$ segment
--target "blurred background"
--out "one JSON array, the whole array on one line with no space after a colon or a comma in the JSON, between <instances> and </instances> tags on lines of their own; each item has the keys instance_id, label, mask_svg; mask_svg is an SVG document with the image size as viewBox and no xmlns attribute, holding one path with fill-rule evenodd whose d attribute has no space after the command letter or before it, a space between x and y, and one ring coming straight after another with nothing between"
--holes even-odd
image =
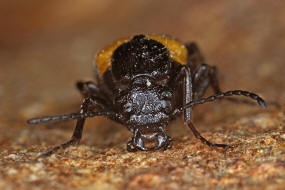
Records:
<instances>
[{"instance_id":1,"label":"blurred background","mask_svg":"<svg viewBox=\"0 0 285 190\"><path fill-rule=\"evenodd\" d=\"M179 39L183 42L196 41L200 47L208 64L215 65L219 68L219 78L223 90L238 89L243 89L252 91L262 95L265 99L283 101L285 100L284 88L285 54L285 5L284 1L251 0L247 1L219 1L165 0L153 1L149 0L139 1L129 0L123 1L111 0L93 1L89 0L73 1L45 1L31 0L21 1L0 1L0 21L1 25L0 36L0 125L2 134L9 133L11 126L23 126L26 119L38 116L62 113L67 113L77 111L81 102L81 98L74 85L77 80L92 80L92 64L95 53L119 38L135 34L146 33L169 34Z\"/></svg>"}]
</instances>

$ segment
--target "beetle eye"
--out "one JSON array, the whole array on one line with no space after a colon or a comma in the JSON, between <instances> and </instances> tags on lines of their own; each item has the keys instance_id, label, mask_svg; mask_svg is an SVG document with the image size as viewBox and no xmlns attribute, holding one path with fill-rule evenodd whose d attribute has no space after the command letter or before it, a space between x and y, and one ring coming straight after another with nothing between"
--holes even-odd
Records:
<instances>
[{"instance_id":1,"label":"beetle eye","mask_svg":"<svg viewBox=\"0 0 285 190\"><path fill-rule=\"evenodd\" d=\"M173 95L172 94L170 91L163 91L161 94L162 98L171 99Z\"/></svg>"}]
</instances>

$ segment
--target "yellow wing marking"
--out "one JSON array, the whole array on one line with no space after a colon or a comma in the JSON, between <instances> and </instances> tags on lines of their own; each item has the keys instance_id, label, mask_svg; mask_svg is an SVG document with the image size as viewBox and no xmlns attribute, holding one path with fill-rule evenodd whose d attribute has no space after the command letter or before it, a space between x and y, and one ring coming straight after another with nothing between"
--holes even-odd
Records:
<instances>
[{"instance_id":1,"label":"yellow wing marking","mask_svg":"<svg viewBox=\"0 0 285 190\"><path fill-rule=\"evenodd\" d=\"M147 38L155 40L163 44L170 52L170 57L177 62L183 65L187 64L187 50L185 46L180 42L174 39L172 39L169 37L162 35L146 35Z\"/></svg>"},{"instance_id":2,"label":"yellow wing marking","mask_svg":"<svg viewBox=\"0 0 285 190\"><path fill-rule=\"evenodd\" d=\"M176 40L166 36L162 35L146 35L145 34L146 38L155 40L161 43L169 50L171 59L172 59L179 63L183 65L187 64L187 50L185 46L180 42ZM132 39L132 35L131 37L122 38L117 41L111 45L102 50L96 55L95 60L95 66L97 67L99 76L102 76L105 72L111 65L111 58L113 54L114 51L122 44Z\"/></svg>"},{"instance_id":3,"label":"yellow wing marking","mask_svg":"<svg viewBox=\"0 0 285 190\"><path fill-rule=\"evenodd\" d=\"M111 45L106 48L102 50L96 55L95 60L95 66L97 67L99 76L102 76L105 72L111 65L111 58L113 54L113 53L117 47L118 47L122 44L130 40L132 38L130 37L125 37L127 38L122 38L117 41Z\"/></svg>"}]
</instances>

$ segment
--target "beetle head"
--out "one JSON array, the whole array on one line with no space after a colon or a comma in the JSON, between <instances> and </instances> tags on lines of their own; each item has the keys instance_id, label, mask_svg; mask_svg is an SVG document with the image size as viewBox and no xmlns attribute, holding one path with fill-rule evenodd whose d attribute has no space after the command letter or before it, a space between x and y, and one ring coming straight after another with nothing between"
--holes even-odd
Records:
<instances>
[{"instance_id":1,"label":"beetle head","mask_svg":"<svg viewBox=\"0 0 285 190\"><path fill-rule=\"evenodd\" d=\"M172 110L173 97L173 93L168 87L164 86L158 84L148 76L138 76L133 79L131 84L124 90L120 94L118 100L117 98L119 104L123 114L127 121L128 128L132 131L137 128L146 132L149 131L155 131L157 127L166 125L170 119L169 115Z\"/></svg>"}]
</instances>

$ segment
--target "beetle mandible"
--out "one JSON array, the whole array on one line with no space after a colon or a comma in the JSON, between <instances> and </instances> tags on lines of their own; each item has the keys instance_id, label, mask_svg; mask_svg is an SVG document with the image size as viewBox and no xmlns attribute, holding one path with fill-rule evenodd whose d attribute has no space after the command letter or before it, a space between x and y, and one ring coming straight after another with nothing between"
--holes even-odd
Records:
<instances>
[{"instance_id":1,"label":"beetle mandible","mask_svg":"<svg viewBox=\"0 0 285 190\"><path fill-rule=\"evenodd\" d=\"M236 90L221 92L216 74L216 67L204 63L204 60L196 44L192 42L184 44L173 38L165 35L136 35L134 36L120 39L110 46L98 53L95 60L96 74L95 73L96 83L90 81L77 83L77 87L83 96L84 100L78 113L51 116L36 118L28 120L28 124L34 124L51 121L73 119L78 120L72 136L68 142L55 147L49 151L40 155L47 156L52 154L58 150L76 144L81 140L85 119L89 117L100 116L105 116L114 121L124 125L133 133L133 137L127 144L127 151L134 151L140 150L145 151L162 149L169 149L172 145L172 139L165 133L165 129L172 120L183 113L184 122L192 131L195 137L201 140L201 142L211 147L217 147L228 148L232 146L225 144L219 144L211 143L198 132L191 121L192 113L192 107L198 104L201 104L234 95L241 95L256 100L263 108L267 108L264 100L257 95L248 91ZM209 86L212 88L215 94L207 98L203 98L204 93ZM147 145L149 141L151 146Z\"/></svg>"}]
</instances>

